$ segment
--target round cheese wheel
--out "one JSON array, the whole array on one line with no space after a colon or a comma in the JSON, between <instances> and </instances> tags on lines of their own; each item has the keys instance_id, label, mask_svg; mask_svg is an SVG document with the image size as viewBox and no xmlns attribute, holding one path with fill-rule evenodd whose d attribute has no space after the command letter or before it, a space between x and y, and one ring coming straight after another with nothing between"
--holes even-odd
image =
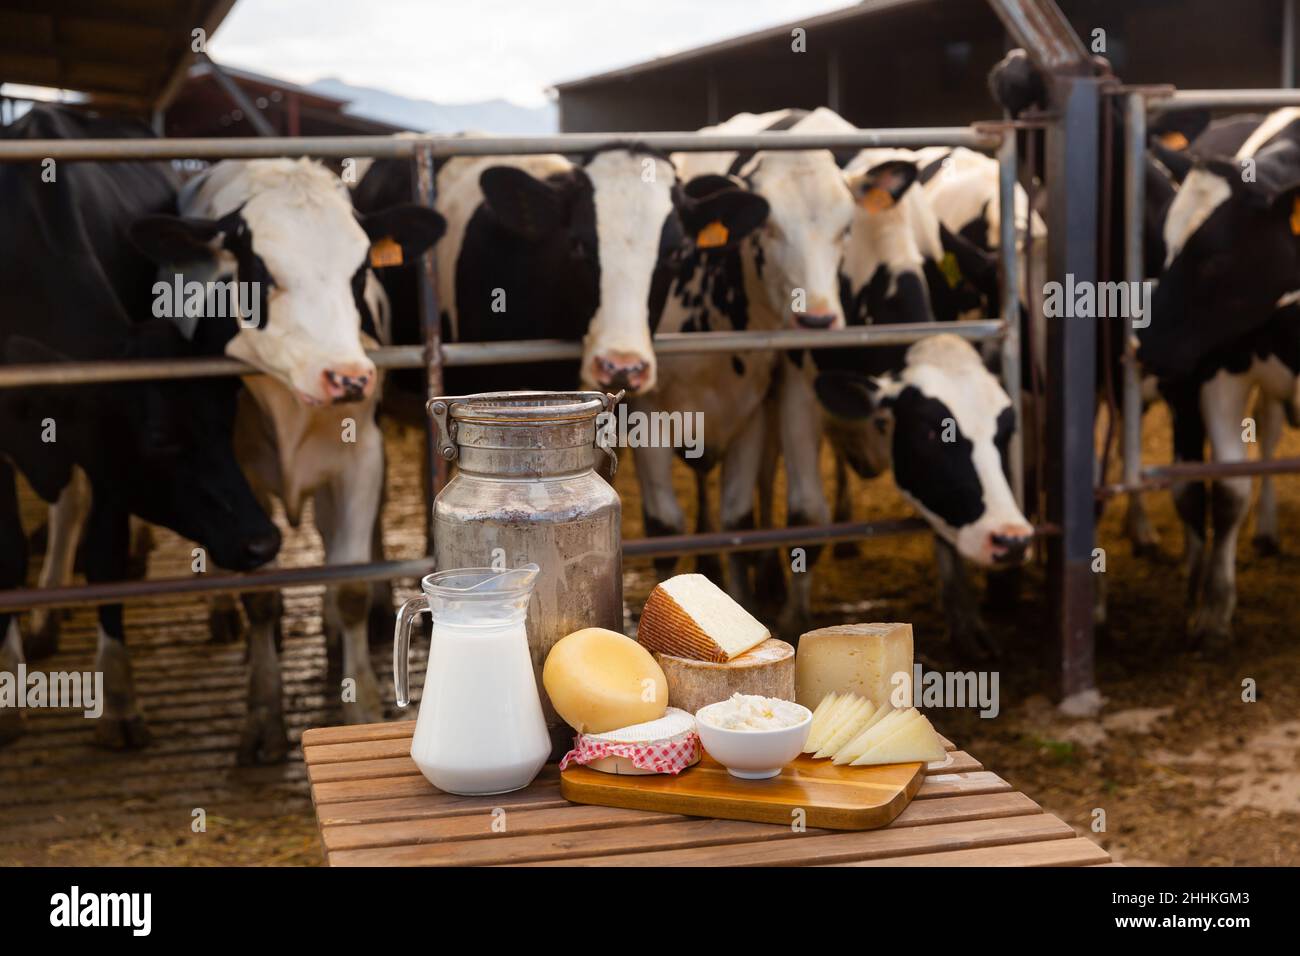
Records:
<instances>
[{"instance_id":1,"label":"round cheese wheel","mask_svg":"<svg viewBox=\"0 0 1300 956\"><path fill-rule=\"evenodd\" d=\"M678 708L669 706L663 717L650 722L603 733L583 735L583 739L595 744L628 744L652 751L657 749L666 750L680 744L696 734L696 722L693 716ZM632 757L614 753L586 762L585 767L607 773L626 775L652 775L661 771L637 766ZM694 748L694 753L682 769L695 765L699 761L701 749L697 743Z\"/></svg>"},{"instance_id":2,"label":"round cheese wheel","mask_svg":"<svg viewBox=\"0 0 1300 956\"><path fill-rule=\"evenodd\" d=\"M721 663L684 658L656 652L654 658L662 668L667 681L669 704L692 714L702 707L729 698L736 693L758 695L788 700L795 700L795 648L789 644L776 638L770 638L750 650L729 661Z\"/></svg>"},{"instance_id":3,"label":"round cheese wheel","mask_svg":"<svg viewBox=\"0 0 1300 956\"><path fill-rule=\"evenodd\" d=\"M621 634L602 628L586 628L567 635L551 648L543 668L543 684L555 710L563 720L580 733L600 733L650 721L663 716L668 706L668 687L663 671L648 651L635 641Z\"/></svg>"}]
</instances>

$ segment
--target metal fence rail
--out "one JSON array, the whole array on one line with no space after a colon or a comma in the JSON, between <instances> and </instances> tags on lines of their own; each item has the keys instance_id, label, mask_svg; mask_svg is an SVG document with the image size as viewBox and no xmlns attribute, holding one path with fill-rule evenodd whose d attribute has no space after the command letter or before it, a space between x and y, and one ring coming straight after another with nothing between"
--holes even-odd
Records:
<instances>
[{"instance_id":1,"label":"metal fence rail","mask_svg":"<svg viewBox=\"0 0 1300 956\"><path fill-rule=\"evenodd\" d=\"M664 334L653 339L657 355L909 344L940 330L975 341L1000 340L1003 382L1021 421L1020 364L1016 223L1013 212L1017 162L1014 133L1009 124L993 123L976 126L867 130L834 134L759 133L746 135L689 133L569 134L536 137L382 136L210 139L52 140L0 141L0 162L274 158L283 157L409 159L413 162L418 201L433 205L432 161L434 157L577 153L627 144L667 151L797 150L945 146L997 151L1002 222L1000 238L1005 315L997 319L954 323L854 327L835 331L795 330ZM417 560L270 570L258 572L0 591L0 610L123 602L165 595L227 592L423 575L432 566L429 558ZM426 368L430 395L440 394L442 368L577 359L582 355L582 343L552 340L462 343L439 342L432 251L425 256L420 278L426 344L378 348L368 353L380 369ZM636 539L624 543L628 558L742 550L877 537L925 530L924 521L907 519ZM231 358L213 357L172 361L137 360L56 363L0 366L0 388L48 386L256 374L261 371ZM1010 451L1016 500L1023 502L1021 429L1016 429ZM444 463L435 454L434 481Z\"/></svg>"}]
</instances>

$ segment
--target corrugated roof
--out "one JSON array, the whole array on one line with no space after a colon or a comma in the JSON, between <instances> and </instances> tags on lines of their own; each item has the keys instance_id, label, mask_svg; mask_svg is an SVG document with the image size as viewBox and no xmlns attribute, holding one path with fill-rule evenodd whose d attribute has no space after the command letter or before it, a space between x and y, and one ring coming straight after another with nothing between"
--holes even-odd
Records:
<instances>
[{"instance_id":1,"label":"corrugated roof","mask_svg":"<svg viewBox=\"0 0 1300 956\"><path fill-rule=\"evenodd\" d=\"M0 82L73 90L86 94L97 104L145 111L167 103L183 81L192 58L193 31L201 28L209 39L237 0L0 0Z\"/></svg>"},{"instance_id":2,"label":"corrugated roof","mask_svg":"<svg viewBox=\"0 0 1300 956\"><path fill-rule=\"evenodd\" d=\"M847 21L903 7L936 2L938 0L862 0L854 6L811 17L807 17L740 36L598 74L554 84L556 90L563 91L635 76L647 72L684 64L694 60L737 51L747 46L790 37L792 29L801 28L810 31L832 26Z\"/></svg>"}]
</instances>

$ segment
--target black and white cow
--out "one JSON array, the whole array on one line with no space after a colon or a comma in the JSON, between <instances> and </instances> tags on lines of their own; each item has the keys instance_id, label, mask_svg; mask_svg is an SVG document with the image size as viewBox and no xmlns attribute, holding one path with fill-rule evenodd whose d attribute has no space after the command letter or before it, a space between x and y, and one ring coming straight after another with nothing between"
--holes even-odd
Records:
<instances>
[{"instance_id":1,"label":"black and white cow","mask_svg":"<svg viewBox=\"0 0 1300 956\"><path fill-rule=\"evenodd\" d=\"M1007 446L1017 426L1009 397L969 342L953 334L939 333L916 342L898 360L894 350L864 350L856 364L851 350L840 359L849 367L821 372L816 381L817 394L828 414L829 427L860 436L856 447L880 447L872 432L884 439L883 461L850 461L865 476L884 466L891 467L897 488L934 529L943 603L953 644L966 656L982 656L999 650L978 620L960 562L964 559L986 568L1020 563L1028 553L1034 533L1015 501L1004 471ZM874 375L864 370L873 365L889 369Z\"/></svg>"},{"instance_id":2,"label":"black and white cow","mask_svg":"<svg viewBox=\"0 0 1300 956\"><path fill-rule=\"evenodd\" d=\"M839 269L853 219L853 197L830 151L681 154L673 160L692 182L733 181L766 201L769 211L762 228L745 241L722 249L702 249L687 258L679 275L671 282L658 328L665 332L842 328L846 322L840 298ZM803 373L785 374L779 352L662 356L657 390L631 400L632 409L644 413L699 412L704 422L704 454L688 462L696 472L702 530L710 522L703 490L707 475L717 464L722 466L721 522L725 529L754 527L754 493L762 472L769 429L785 458L788 522L792 525L827 522L829 514L818 467L818 412L810 378ZM685 528L684 514L671 486L672 448L638 448L634 450L647 534L681 533ZM731 133L786 130L805 132L840 130L842 121L829 111L783 111L759 115L741 114L704 132ZM793 575L793 597L777 630L794 635L807 614L810 574ZM730 554L727 585L741 602L750 603L747 559Z\"/></svg>"},{"instance_id":3,"label":"black and white cow","mask_svg":"<svg viewBox=\"0 0 1300 956\"><path fill-rule=\"evenodd\" d=\"M1211 127L1206 136L1218 129L1221 158L1209 158L1213 150L1203 143L1166 215L1164 267L1154 297L1150 327L1140 332L1140 358L1145 368L1156 374L1173 413L1175 454L1179 460L1202 461L1207 437L1215 462L1235 462L1247 458L1243 421L1253 391L1260 393L1260 450L1270 455L1282 425L1276 404L1292 424L1300 424L1300 174L1300 110L1284 108L1249 126ZM1190 633L1216 647L1229 643L1235 600L1235 544L1249 504L1250 478L1215 479L1207 497L1204 483L1187 483L1175 488L1175 501L1185 530L1185 554L1189 573ZM1260 529L1266 534L1274 507L1265 503ZM1207 513L1213 529L1213 542L1208 542Z\"/></svg>"},{"instance_id":4,"label":"black and white cow","mask_svg":"<svg viewBox=\"0 0 1300 956\"><path fill-rule=\"evenodd\" d=\"M269 511L273 497L280 499L291 525L298 526L307 499L314 499L314 517L324 543L326 564L359 563L382 558L376 538L384 477L383 439L375 415L381 381L365 350L384 341L382 296L368 264L372 241L394 242L404 257L417 257L441 236L443 224L437 213L407 203L358 218L342 180L319 164L305 160L257 160L220 162L186 184L178 199L178 215L141 218L132 226L132 237L159 265L162 285L195 281L233 282L258 302L257 314L240 321L225 312L180 318L183 327L222 337L226 354L244 359L271 374L247 377L240 396L235 435L236 454L259 500ZM249 622L249 704L238 755L242 762L275 762L287 756L278 653L280 606L276 592L244 595ZM367 619L371 609L371 585L349 582L325 589L324 625L332 666L341 642L344 717L351 723L383 719L380 691L367 652ZM218 598L212 617L215 638L230 637L239 614L230 598Z\"/></svg>"},{"instance_id":5,"label":"black and white cow","mask_svg":"<svg viewBox=\"0 0 1300 956\"><path fill-rule=\"evenodd\" d=\"M86 576L93 583L118 579L128 559L130 514L166 526L199 543L216 562L241 571L258 567L275 556L281 538L250 489L231 451L237 383L223 378L0 391L0 587L19 587L26 575L27 546L15 500L14 471L20 471L43 500L56 503L71 488L88 487L92 501L82 503L86 525ZM142 216L175 213L176 184L167 165L130 162L109 164L0 165L0 198L5 210L0 230L0 343L5 363L134 358L165 359L219 353L225 336L206 326L187 341L168 319L148 319L155 266L129 243L128 227ZM119 605L101 605L95 668L105 674L105 705L94 732L98 742L115 747L142 745L148 736L135 694ZM152 135L145 126L40 106L2 132L6 139L146 138ZM0 669L12 670L24 656L15 616L0 613L5 642L0 654ZM0 738L13 737L19 730L16 712L0 713Z\"/></svg>"},{"instance_id":6,"label":"black and white cow","mask_svg":"<svg viewBox=\"0 0 1300 956\"><path fill-rule=\"evenodd\" d=\"M441 237L445 223L436 212L403 202L359 216L341 179L316 162L282 159L219 163L187 184L179 199L180 220L147 223L135 229L136 238L151 249L164 269L261 283L265 296L265 321L260 328L237 327L225 351L271 373L246 378L237 421L236 453L261 501L281 500L290 523L296 527L308 498L324 545L326 564L360 563L382 559L377 533L385 473L383 438L376 417L382 379L365 350L387 342L383 299L369 262L372 243L395 245L404 260L415 260ZM287 756L278 650L280 606L275 594L255 593L243 597L249 620L250 708L238 749L244 762L276 762ZM358 582L332 585L324 593L323 622L333 670L336 645L341 644L344 718L352 724L382 720L382 699L368 653L368 621L372 599L371 585ZM192 256L207 239L206 255Z\"/></svg>"},{"instance_id":7,"label":"black and white cow","mask_svg":"<svg viewBox=\"0 0 1300 956\"><path fill-rule=\"evenodd\" d=\"M447 368L444 382L449 393L537 388L569 391L574 385L633 393L653 390L657 381L657 362L652 345L653 282L657 274L673 271L680 256L691 251L699 230L717 221L735 242L755 228L767 210L759 200L735 186L692 193L667 157L634 144L597 150L579 160L553 155L454 158L438 166L436 207L447 221L447 235L435 251L444 341L475 342L553 338L583 341L582 360L491 367ZM382 160L371 166L354 192L354 202L362 212L411 194L409 163ZM383 278L393 304L395 337L401 343L420 341L413 270L390 270Z\"/></svg>"}]
</instances>

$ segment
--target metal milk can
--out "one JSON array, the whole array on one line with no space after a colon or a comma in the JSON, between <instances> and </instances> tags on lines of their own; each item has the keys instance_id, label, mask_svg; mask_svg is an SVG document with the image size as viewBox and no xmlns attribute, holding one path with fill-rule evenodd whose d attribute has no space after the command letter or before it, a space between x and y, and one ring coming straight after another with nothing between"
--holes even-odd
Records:
<instances>
[{"instance_id":1,"label":"metal milk can","mask_svg":"<svg viewBox=\"0 0 1300 956\"><path fill-rule=\"evenodd\" d=\"M434 499L433 548L437 570L472 567L516 568L532 562L541 567L526 616L529 650L556 758L571 747L572 732L552 708L541 681L541 666L554 643L572 631L595 625L623 633L621 553L621 501L614 488L593 469L602 454L617 460L612 450L596 443L598 414L611 410L623 396L593 392L544 392L522 391L431 398L427 406L437 428L439 455L458 464L457 472Z\"/></svg>"}]
</instances>

